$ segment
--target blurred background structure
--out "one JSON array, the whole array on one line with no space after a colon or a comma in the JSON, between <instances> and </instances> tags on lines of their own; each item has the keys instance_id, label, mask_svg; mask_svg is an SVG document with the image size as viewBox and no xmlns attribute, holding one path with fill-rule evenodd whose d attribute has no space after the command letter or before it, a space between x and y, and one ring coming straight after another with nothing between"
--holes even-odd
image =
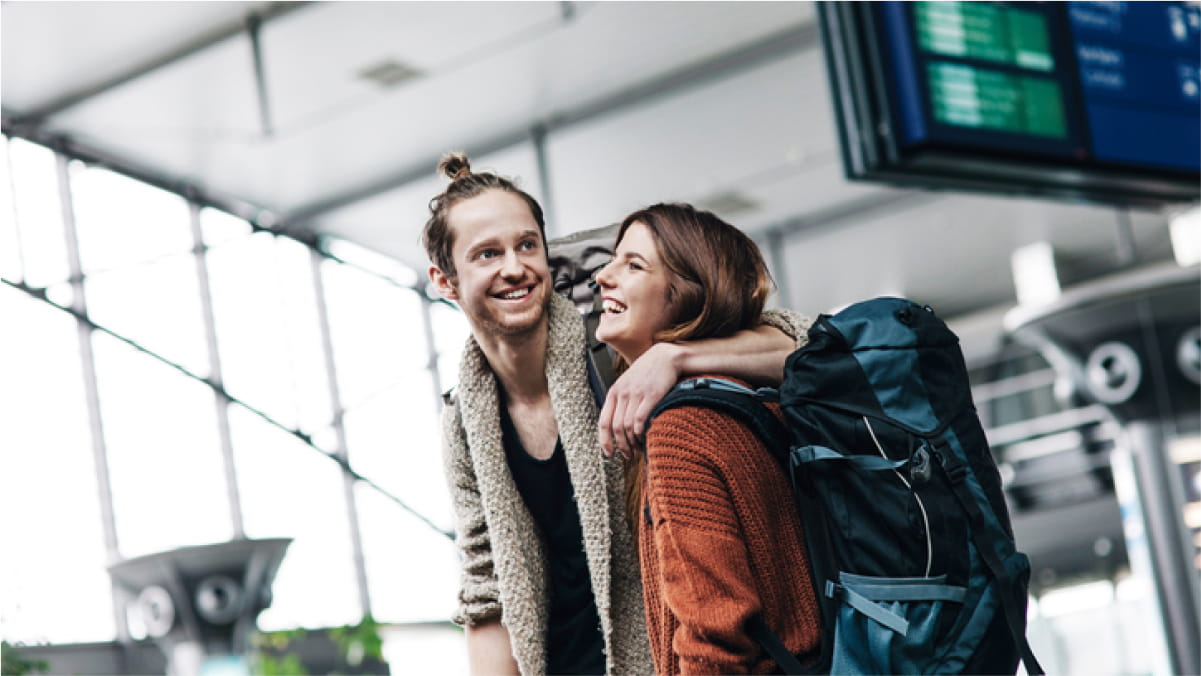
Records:
<instances>
[{"instance_id":1,"label":"blurred background structure","mask_svg":"<svg viewBox=\"0 0 1201 676\"><path fill-rule=\"evenodd\" d=\"M932 306L961 336L978 406L1004 475L1019 547L1033 559L1030 641L1051 674L1197 673L1201 562L1201 213L1198 209L1198 5L1184 2L1124 3L938 3L939 10L859 8L801 2L163 2L0 2L3 135L0 169L0 509L5 514L0 599L6 670L43 667L51 673L217 673L246 670L466 673L461 632L449 624L458 571L439 451L439 393L454 384L466 322L427 290L419 232L443 183L433 172L442 152L466 149L474 166L516 177L545 207L551 238L607 224L653 201L697 203L744 229L765 249L779 288L773 303L814 315L875 295L902 295ZM904 86L923 88L925 141L903 107ZM1103 146L1112 109L1123 137L1140 133L1134 147ZM900 53L923 66L896 79Z\"/></svg>"}]
</instances>

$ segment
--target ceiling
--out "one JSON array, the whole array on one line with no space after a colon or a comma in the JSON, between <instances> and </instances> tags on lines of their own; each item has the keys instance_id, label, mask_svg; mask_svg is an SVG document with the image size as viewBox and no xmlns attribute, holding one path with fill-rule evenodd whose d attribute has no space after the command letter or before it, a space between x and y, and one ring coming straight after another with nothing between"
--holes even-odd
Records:
<instances>
[{"instance_id":1,"label":"ceiling","mask_svg":"<svg viewBox=\"0 0 1201 676\"><path fill-rule=\"evenodd\" d=\"M1009 197L927 192L848 182L843 175L814 6L804 2L361 2L307 3L181 2L8 2L0 3L0 96L6 132L49 142L289 232L337 235L424 270L419 234L430 199L445 183L433 174L436 161L448 149L467 149L475 166L514 176L547 206L551 236L607 224L652 201L681 200L709 206L769 247L783 304L813 315L874 294L904 294L958 320L968 349L987 350L1000 331L1002 312L1016 303L1009 256L1014 249L1041 240L1053 245L1065 284L1099 276L1120 268L1171 257L1166 214ZM1133 235L1133 257L1119 254L1123 234Z\"/></svg>"}]
</instances>

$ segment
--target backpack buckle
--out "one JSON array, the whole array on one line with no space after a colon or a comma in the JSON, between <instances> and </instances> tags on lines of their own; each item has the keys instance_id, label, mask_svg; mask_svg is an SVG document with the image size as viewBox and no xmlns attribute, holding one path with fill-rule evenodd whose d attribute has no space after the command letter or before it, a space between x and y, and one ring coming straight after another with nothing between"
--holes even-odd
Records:
<instances>
[{"instance_id":1,"label":"backpack buckle","mask_svg":"<svg viewBox=\"0 0 1201 676\"><path fill-rule=\"evenodd\" d=\"M838 593L842 590L842 585L830 579L826 580L824 592L827 598L836 598Z\"/></svg>"},{"instance_id":2,"label":"backpack buckle","mask_svg":"<svg viewBox=\"0 0 1201 676\"><path fill-rule=\"evenodd\" d=\"M915 483L924 483L928 482L932 474L932 465L930 454L924 445L918 448L910 458L909 469L910 478Z\"/></svg>"}]
</instances>

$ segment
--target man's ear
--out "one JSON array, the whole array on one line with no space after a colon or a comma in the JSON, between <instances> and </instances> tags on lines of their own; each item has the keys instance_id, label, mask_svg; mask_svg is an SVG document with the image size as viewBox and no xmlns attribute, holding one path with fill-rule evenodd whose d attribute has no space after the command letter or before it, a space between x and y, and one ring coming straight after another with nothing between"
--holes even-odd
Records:
<instances>
[{"instance_id":1,"label":"man's ear","mask_svg":"<svg viewBox=\"0 0 1201 676\"><path fill-rule=\"evenodd\" d=\"M457 289L453 277L449 276L436 266L431 265L428 269L428 277L439 293L445 299L451 301L458 301L458 296Z\"/></svg>"}]
</instances>

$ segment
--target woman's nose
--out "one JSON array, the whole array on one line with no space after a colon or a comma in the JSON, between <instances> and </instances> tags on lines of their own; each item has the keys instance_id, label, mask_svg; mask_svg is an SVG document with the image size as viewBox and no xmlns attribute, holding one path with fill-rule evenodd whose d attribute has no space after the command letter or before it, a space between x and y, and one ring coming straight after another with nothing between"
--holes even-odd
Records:
<instances>
[{"instance_id":1,"label":"woman's nose","mask_svg":"<svg viewBox=\"0 0 1201 676\"><path fill-rule=\"evenodd\" d=\"M605 288L612 288L613 284L612 276L610 273L610 269L612 265L612 261L611 261L598 269L594 276L595 281L601 286Z\"/></svg>"}]
</instances>

